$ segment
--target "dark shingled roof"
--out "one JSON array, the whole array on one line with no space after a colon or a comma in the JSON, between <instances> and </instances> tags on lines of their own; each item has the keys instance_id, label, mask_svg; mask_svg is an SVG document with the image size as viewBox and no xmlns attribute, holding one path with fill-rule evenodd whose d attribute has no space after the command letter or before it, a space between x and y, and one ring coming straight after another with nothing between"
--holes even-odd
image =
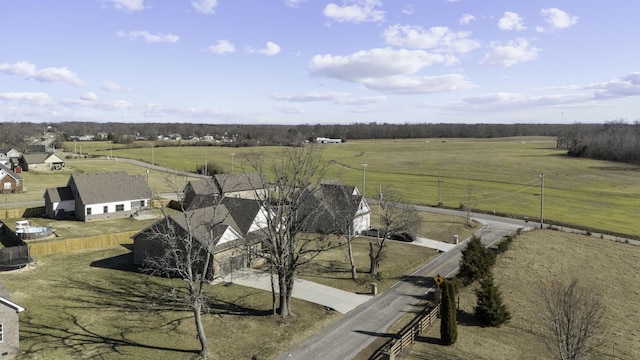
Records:
<instances>
[{"instance_id":1,"label":"dark shingled roof","mask_svg":"<svg viewBox=\"0 0 640 360\"><path fill-rule=\"evenodd\" d=\"M74 200L73 193L69 187L59 187L55 188L47 188L44 196L49 198L51 202L58 202L63 201Z\"/></svg>"},{"instance_id":2,"label":"dark shingled roof","mask_svg":"<svg viewBox=\"0 0 640 360\"><path fill-rule=\"evenodd\" d=\"M224 205L229 210L231 215L237 224L240 231L243 236L248 233L254 220L257 216L261 208L260 202L256 200L248 199L226 197L221 200L220 204Z\"/></svg>"},{"instance_id":3,"label":"dark shingled roof","mask_svg":"<svg viewBox=\"0 0 640 360\"><path fill-rule=\"evenodd\" d=\"M231 192L246 191L256 189L262 189L264 186L258 173L233 173L229 174L218 174L214 175L214 179L224 194L227 194Z\"/></svg>"},{"instance_id":4,"label":"dark shingled roof","mask_svg":"<svg viewBox=\"0 0 640 360\"><path fill-rule=\"evenodd\" d=\"M199 195L219 194L219 191L213 178L209 179L192 180L187 184L190 184L194 194Z\"/></svg>"},{"instance_id":5,"label":"dark shingled roof","mask_svg":"<svg viewBox=\"0 0 640 360\"><path fill-rule=\"evenodd\" d=\"M125 172L109 172L105 173L72 174L68 183L69 188L74 183L78 193L78 200L83 204L96 204L110 202L124 201L138 199L150 199L152 196L152 192L148 186L144 177L135 175L130 175Z\"/></svg>"}]
</instances>

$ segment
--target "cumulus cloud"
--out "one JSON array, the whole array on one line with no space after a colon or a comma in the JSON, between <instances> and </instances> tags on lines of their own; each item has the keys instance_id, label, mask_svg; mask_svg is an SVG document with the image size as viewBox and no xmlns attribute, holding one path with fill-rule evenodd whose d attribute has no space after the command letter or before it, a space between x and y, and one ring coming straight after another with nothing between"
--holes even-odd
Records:
<instances>
[{"instance_id":1,"label":"cumulus cloud","mask_svg":"<svg viewBox=\"0 0 640 360\"><path fill-rule=\"evenodd\" d=\"M256 53L265 55L269 56L273 56L279 53L280 53L281 49L278 45L270 41L268 41L265 46L264 48L259 49L249 48L247 51L250 53Z\"/></svg>"},{"instance_id":2,"label":"cumulus cloud","mask_svg":"<svg viewBox=\"0 0 640 360\"><path fill-rule=\"evenodd\" d=\"M0 72L26 79L34 79L41 82L60 83L66 83L81 87L84 83L79 79L78 75L70 70L66 67L59 68L51 67L38 70L35 65L25 61L12 64L4 63L0 64Z\"/></svg>"},{"instance_id":3,"label":"cumulus cloud","mask_svg":"<svg viewBox=\"0 0 640 360\"><path fill-rule=\"evenodd\" d=\"M590 85L589 88L597 89L594 96L598 98L614 98L636 96L640 95L640 72L633 72L622 77L611 81Z\"/></svg>"},{"instance_id":4,"label":"cumulus cloud","mask_svg":"<svg viewBox=\"0 0 640 360\"><path fill-rule=\"evenodd\" d=\"M151 43L158 43L162 42L173 43L177 42L179 39L179 35L169 34L161 34L163 33L152 34L147 31L129 31L131 32L118 31L117 36L133 41L141 38L145 41Z\"/></svg>"},{"instance_id":5,"label":"cumulus cloud","mask_svg":"<svg viewBox=\"0 0 640 360\"><path fill-rule=\"evenodd\" d=\"M338 5L334 3L330 3L324 8L323 13L325 16L337 22L349 22L353 23L372 22L380 22L384 20L385 16L385 12L382 10L376 9L382 6L382 0L344 0L342 5Z\"/></svg>"},{"instance_id":6,"label":"cumulus cloud","mask_svg":"<svg viewBox=\"0 0 640 360\"><path fill-rule=\"evenodd\" d=\"M579 18L578 16L574 16L567 13L562 10L555 8L548 8L546 9L542 9L541 13L546 23L550 25L552 29L563 29L567 28L576 24ZM544 31L544 28L538 26L538 31Z\"/></svg>"},{"instance_id":7,"label":"cumulus cloud","mask_svg":"<svg viewBox=\"0 0 640 360\"><path fill-rule=\"evenodd\" d=\"M432 77L414 75L419 71L434 64L451 62L451 58L445 55L430 53L423 50L412 50L402 49L398 50L387 48L378 48L359 52L347 56L319 55L314 56L308 66L311 73L315 75L328 77L362 84L371 89L379 91L403 94L414 93L424 93L471 88L473 84L460 75L455 74Z\"/></svg>"},{"instance_id":8,"label":"cumulus cloud","mask_svg":"<svg viewBox=\"0 0 640 360\"><path fill-rule=\"evenodd\" d=\"M87 101L91 101L93 102L98 100L98 96L93 92L90 91L80 97L80 99Z\"/></svg>"},{"instance_id":9,"label":"cumulus cloud","mask_svg":"<svg viewBox=\"0 0 640 360\"><path fill-rule=\"evenodd\" d=\"M215 45L208 46L208 50L212 53L217 54L234 53L236 50L235 46L229 41L225 39L222 39L217 41Z\"/></svg>"},{"instance_id":10,"label":"cumulus cloud","mask_svg":"<svg viewBox=\"0 0 640 360\"><path fill-rule=\"evenodd\" d=\"M119 10L127 12L131 12L140 11L144 9L144 0L110 0L111 4L112 2L113 7Z\"/></svg>"},{"instance_id":11,"label":"cumulus cloud","mask_svg":"<svg viewBox=\"0 0 640 360\"><path fill-rule=\"evenodd\" d=\"M213 14L218 4L218 0L195 0L191 1L191 6L197 11L203 14Z\"/></svg>"},{"instance_id":12,"label":"cumulus cloud","mask_svg":"<svg viewBox=\"0 0 640 360\"><path fill-rule=\"evenodd\" d=\"M42 106L48 105L52 103L50 96L48 94L39 92L8 92L4 93L0 93L0 101L13 101L32 104Z\"/></svg>"},{"instance_id":13,"label":"cumulus cloud","mask_svg":"<svg viewBox=\"0 0 640 360\"><path fill-rule=\"evenodd\" d=\"M107 81L102 84L101 89L110 92L117 92L122 91L124 90L121 85L111 81Z\"/></svg>"},{"instance_id":14,"label":"cumulus cloud","mask_svg":"<svg viewBox=\"0 0 640 360\"><path fill-rule=\"evenodd\" d=\"M469 38L472 33L463 31L453 32L449 28L441 26L425 29L420 26L412 26L396 24L385 29L383 36L385 43L395 46L416 49L429 49L437 52L452 53L467 53L479 47L480 43L477 41Z\"/></svg>"},{"instance_id":15,"label":"cumulus cloud","mask_svg":"<svg viewBox=\"0 0 640 360\"><path fill-rule=\"evenodd\" d=\"M472 15L468 14L463 14L459 21L460 24L462 25L466 25L476 20L476 17Z\"/></svg>"},{"instance_id":16,"label":"cumulus cloud","mask_svg":"<svg viewBox=\"0 0 640 360\"><path fill-rule=\"evenodd\" d=\"M519 38L505 43L493 42L490 44L491 52L485 56L485 57L481 62L482 65L501 65L507 67L523 62L534 60L538 57L539 49L534 47L530 46L527 40L523 38Z\"/></svg>"},{"instance_id":17,"label":"cumulus cloud","mask_svg":"<svg viewBox=\"0 0 640 360\"><path fill-rule=\"evenodd\" d=\"M506 11L504 15L498 22L498 26L500 30L507 31L521 31L527 28L524 25L524 20L517 13Z\"/></svg>"}]
</instances>

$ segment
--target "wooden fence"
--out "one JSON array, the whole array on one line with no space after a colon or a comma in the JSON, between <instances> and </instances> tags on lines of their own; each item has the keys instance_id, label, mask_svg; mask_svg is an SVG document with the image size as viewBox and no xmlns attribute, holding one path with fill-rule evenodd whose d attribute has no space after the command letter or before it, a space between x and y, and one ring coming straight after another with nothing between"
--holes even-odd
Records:
<instances>
[{"instance_id":1,"label":"wooden fence","mask_svg":"<svg viewBox=\"0 0 640 360\"><path fill-rule=\"evenodd\" d=\"M396 356L413 343L418 336L438 318L439 314L439 305L438 305L422 313L415 318L397 334L397 337L393 338L388 341L371 356L368 360L394 360Z\"/></svg>"},{"instance_id":2,"label":"wooden fence","mask_svg":"<svg viewBox=\"0 0 640 360\"><path fill-rule=\"evenodd\" d=\"M34 257L68 252L70 251L100 248L121 244L132 244L133 240L130 238L139 231L130 231L121 233L111 234L82 238L37 242L29 242L28 244L31 256Z\"/></svg>"}]
</instances>

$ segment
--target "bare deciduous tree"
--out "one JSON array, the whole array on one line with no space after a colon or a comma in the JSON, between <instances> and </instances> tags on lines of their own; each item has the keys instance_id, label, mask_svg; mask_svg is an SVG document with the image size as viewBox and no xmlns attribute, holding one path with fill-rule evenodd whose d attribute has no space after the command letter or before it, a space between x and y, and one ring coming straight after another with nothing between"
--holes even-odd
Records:
<instances>
[{"instance_id":1,"label":"bare deciduous tree","mask_svg":"<svg viewBox=\"0 0 640 360\"><path fill-rule=\"evenodd\" d=\"M224 205L216 204L214 206L188 211L184 210L180 213L172 216L165 215L163 219L140 233L136 235L136 244L145 254L142 270L153 275L163 276L184 281L170 281L170 291L166 295L172 300L186 305L193 314L198 339L201 346L200 355L204 358L208 358L211 354L202 319L202 315L208 311L208 297L204 289L215 277L214 256L214 249L223 236L228 236L229 227L224 223L230 213Z\"/></svg>"},{"instance_id":2,"label":"bare deciduous tree","mask_svg":"<svg viewBox=\"0 0 640 360\"><path fill-rule=\"evenodd\" d=\"M369 274L377 277L379 268L379 264L383 254L388 236L394 233L406 231L413 231L420 224L420 219L416 211L412 206L401 203L399 195L390 185L380 189L379 198L380 224L383 236L379 235L377 241L369 243L370 249L369 248L370 267Z\"/></svg>"},{"instance_id":3,"label":"bare deciduous tree","mask_svg":"<svg viewBox=\"0 0 640 360\"><path fill-rule=\"evenodd\" d=\"M311 227L318 213L309 210L307 205L319 187L319 182L325 174L326 166L318 148L309 145L308 147L285 148L278 158L267 165L261 155L248 160L252 168L259 174L262 184L253 184L254 189L268 188L267 192L255 191L255 196L263 203L268 214L264 229L266 241L263 255L270 266L272 278L273 308L283 318L291 315L290 301L294 285L294 280L299 268L307 264L322 252L337 246L325 240L326 236L306 233L305 230ZM276 309L276 293L278 293L278 305Z\"/></svg>"},{"instance_id":4,"label":"bare deciduous tree","mask_svg":"<svg viewBox=\"0 0 640 360\"><path fill-rule=\"evenodd\" d=\"M568 285L558 280L553 280L540 285L540 291L545 307L545 327L552 336L547 342L547 347L562 360L573 360L585 358L599 346L601 345L604 338L603 333L605 328L604 317L604 307L598 296L588 286L584 286L574 277Z\"/></svg>"}]
</instances>

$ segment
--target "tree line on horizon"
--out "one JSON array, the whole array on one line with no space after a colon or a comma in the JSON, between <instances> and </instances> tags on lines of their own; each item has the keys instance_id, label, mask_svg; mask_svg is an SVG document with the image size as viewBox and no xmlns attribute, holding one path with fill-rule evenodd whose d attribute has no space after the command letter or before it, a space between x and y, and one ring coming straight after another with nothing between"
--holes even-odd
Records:
<instances>
[{"instance_id":1,"label":"tree line on horizon","mask_svg":"<svg viewBox=\"0 0 640 360\"><path fill-rule=\"evenodd\" d=\"M7 122L0 124L0 148L13 147L21 151L28 145L27 138L45 137L50 132L58 135L57 142L68 141L77 136L89 135L116 143L134 143L136 139L157 140L159 136L178 134L185 140L192 138L200 139L208 135L218 139L231 139L222 145L235 147L276 145L285 146L296 146L308 141L312 142L318 137L338 138L345 142L350 140L379 139L454 138L491 138L525 136L550 136L556 138L558 148L567 150L568 155L598 159L626 162L640 162L640 121L614 120L596 124L575 123L571 124L528 124L524 123L510 124L490 124L486 123L474 124L436 123L401 124L379 123L277 125L218 124L170 123L107 123L85 122L37 123L15 123ZM211 145L212 142L196 141L191 144L200 145Z\"/></svg>"}]
</instances>

